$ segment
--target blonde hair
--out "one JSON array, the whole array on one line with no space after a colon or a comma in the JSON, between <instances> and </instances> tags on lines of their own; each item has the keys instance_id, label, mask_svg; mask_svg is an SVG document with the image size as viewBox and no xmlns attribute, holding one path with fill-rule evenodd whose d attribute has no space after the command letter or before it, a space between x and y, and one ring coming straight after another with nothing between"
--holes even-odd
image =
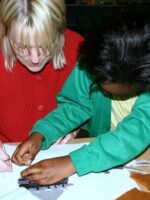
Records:
<instances>
[{"instance_id":1,"label":"blonde hair","mask_svg":"<svg viewBox=\"0 0 150 200\"><path fill-rule=\"evenodd\" d=\"M53 65L55 69L59 69L63 67L66 63L66 61L63 49L65 41L64 30L66 26L66 8L64 0L1 0L0 7L0 31L1 47L4 55L5 61L5 67L9 70L13 69L14 64L16 59L14 52L10 44L10 32L13 32L13 37L17 37L17 24L23 24L24 26L22 30L19 42L27 47L29 45L28 34L31 30L35 35L35 41L37 46L41 46L47 50L52 54Z\"/></svg>"}]
</instances>

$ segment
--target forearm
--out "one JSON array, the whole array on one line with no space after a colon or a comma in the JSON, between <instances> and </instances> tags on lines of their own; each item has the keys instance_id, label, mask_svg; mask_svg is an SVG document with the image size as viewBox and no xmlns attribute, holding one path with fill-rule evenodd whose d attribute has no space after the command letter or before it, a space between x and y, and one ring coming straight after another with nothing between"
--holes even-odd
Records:
<instances>
[{"instance_id":1,"label":"forearm","mask_svg":"<svg viewBox=\"0 0 150 200\"><path fill-rule=\"evenodd\" d=\"M89 145L81 148L69 154L73 163L78 174L79 175L83 175L92 172L100 172L120 165L124 164L138 155L147 148L149 144L149 140L148 136L141 136L140 140L136 137L125 139L121 139L113 137L113 133L109 133L100 137L96 138L96 140Z\"/></svg>"},{"instance_id":2,"label":"forearm","mask_svg":"<svg viewBox=\"0 0 150 200\"><path fill-rule=\"evenodd\" d=\"M42 148L47 148L52 144L59 138L64 135L71 132L73 130L78 127L84 122L89 119L92 115L91 109L89 107L89 111L82 110L79 106L67 105L67 107L63 106L63 108L60 108L60 107L55 111L51 113L41 120L39 121L35 124L31 133L32 134L35 132L42 134L45 139L45 140L42 145Z\"/></svg>"},{"instance_id":3,"label":"forearm","mask_svg":"<svg viewBox=\"0 0 150 200\"><path fill-rule=\"evenodd\" d=\"M58 139L64 135L70 132L79 127L93 115L93 101L91 98L90 93L90 89L92 82L92 80L89 74L83 70L81 70L76 66L63 87L62 91L59 94L57 98L58 101L58 105L57 109L50 113L42 119L37 122L33 128L32 132L30 133L36 132L41 133L45 139L43 143L42 148L47 148Z\"/></svg>"},{"instance_id":4,"label":"forearm","mask_svg":"<svg viewBox=\"0 0 150 200\"><path fill-rule=\"evenodd\" d=\"M147 148L150 143L150 125L149 121L150 117L150 109L149 98L145 98L143 99L139 100L132 113L125 118L118 126L115 131L111 132L111 131L96 138L96 140L89 145L82 148L70 154L72 160L77 171L79 175L83 175L90 172L98 172L109 169L116 166L121 165L127 162L135 157L141 153ZM143 101L146 100L146 102Z\"/></svg>"}]
</instances>

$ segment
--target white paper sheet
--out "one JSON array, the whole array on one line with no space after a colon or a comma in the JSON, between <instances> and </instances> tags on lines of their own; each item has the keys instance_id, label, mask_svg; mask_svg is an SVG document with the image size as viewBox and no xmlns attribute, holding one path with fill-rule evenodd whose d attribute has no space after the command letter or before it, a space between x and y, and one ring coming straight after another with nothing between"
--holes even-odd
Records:
<instances>
[{"instance_id":1,"label":"white paper sheet","mask_svg":"<svg viewBox=\"0 0 150 200\"><path fill-rule=\"evenodd\" d=\"M38 200L38 198L32 195L27 189L23 188L19 188L17 189L16 189L0 197L1 200Z\"/></svg>"},{"instance_id":2,"label":"white paper sheet","mask_svg":"<svg viewBox=\"0 0 150 200\"><path fill-rule=\"evenodd\" d=\"M89 200L93 199L96 200L115 200L119 196L125 192L135 187L139 188L134 181L129 177L129 172L125 169L114 169L110 170L108 174L104 173L91 173L87 175L80 177L76 174L70 177L69 178L69 183L62 193L58 196L54 198L50 198L50 200L67 200L76 199L80 200L84 199ZM16 190L20 190L18 186L17 181L20 176L20 172L27 167L20 167L13 164L13 172L4 173L0 173L0 200L3 195L8 193L8 192L12 193ZM34 163L40 160L58 156L66 155L70 152L79 148L86 144L76 144L58 145L54 146L47 150L40 151L35 160ZM11 156L14 151L16 147L15 146L5 145L7 151ZM23 200L18 196L19 197L14 199L12 198L6 198L9 200ZM47 200L47 198L43 196L42 200ZM27 200L31 200L33 199L27 198Z\"/></svg>"},{"instance_id":3,"label":"white paper sheet","mask_svg":"<svg viewBox=\"0 0 150 200\"><path fill-rule=\"evenodd\" d=\"M92 173L85 176L79 177L76 175L72 175L74 176L70 177L69 182L74 184L72 188L71 186L67 191L63 193L59 200L70 200L73 195L74 199L83 200L81 199L89 200L93 199L94 200L114 200L122 194L127 191L128 191L133 188L136 187L138 188L136 184L133 180L129 178L129 172L125 169L114 169L109 171L111 172L107 174L103 173Z\"/></svg>"}]
</instances>

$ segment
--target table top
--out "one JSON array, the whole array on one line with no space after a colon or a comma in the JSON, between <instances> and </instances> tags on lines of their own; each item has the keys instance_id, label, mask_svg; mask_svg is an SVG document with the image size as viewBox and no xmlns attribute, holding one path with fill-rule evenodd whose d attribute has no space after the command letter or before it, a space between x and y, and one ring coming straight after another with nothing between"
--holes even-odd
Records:
<instances>
[{"instance_id":1,"label":"table top","mask_svg":"<svg viewBox=\"0 0 150 200\"><path fill-rule=\"evenodd\" d=\"M108 200L117 199L114 197L117 197L121 195L125 192L136 186L135 182L133 181L129 178L129 172L125 169L114 169L106 172L98 173L90 173L84 176L80 177L75 173L75 174L69 177L69 181L68 184L69 184L65 190L61 191L62 192L58 199L63 200L69 200L73 197L71 196L76 196L76 198L80 200L84 198L87 200L95 199L93 200L99 200L99 196L102 199ZM42 159L46 159L51 157L55 155L59 155L62 154L62 156L67 154L72 151L77 150L75 149L80 148L80 145L85 145L83 144L79 144L79 146L74 143L81 143L88 142L92 140L92 138L83 138L81 139L73 139L73 140L69 142L73 144L71 145L66 146L62 145L55 145L48 149L43 151L40 151L36 158L35 162L37 162ZM5 179L5 185L7 186L11 179L11 185L15 185L19 175L23 168L19 166L15 166L14 169L13 173L8 176L10 177L6 177L3 181L3 183ZM10 147L6 145L6 150L11 153L15 147ZM50 195L54 193L52 192L51 191ZM15 144L19 144L17 143L13 143L13 145ZM50 198L54 200L56 199L54 198ZM57 196L60 193L58 192ZM9 199L11 198L6 198ZM20 199L15 199L18 200Z\"/></svg>"},{"instance_id":2,"label":"table top","mask_svg":"<svg viewBox=\"0 0 150 200\"><path fill-rule=\"evenodd\" d=\"M73 138L75 139L71 139L68 144L74 144L81 143L90 142L94 140L94 138ZM17 145L20 143L18 142L14 142L12 143L6 143L8 144L13 145Z\"/></svg>"},{"instance_id":3,"label":"table top","mask_svg":"<svg viewBox=\"0 0 150 200\"><path fill-rule=\"evenodd\" d=\"M116 179L117 177L115 175L113 176L114 171L110 171L112 172L108 175L106 173L105 178L106 180L104 181L105 183L110 176L110 179L107 184L104 184L103 188L108 190L110 193L111 191L111 189L112 185L113 185L114 185L114 190L115 189L116 189L115 187L119 187L117 183L116 182L114 184L110 184L110 188L108 184L113 178L115 182ZM93 138L76 138L72 139L69 143L70 144L77 144L86 142L90 142L95 139ZM90 178L92 181L92 177L94 181L98 178L94 177L95 175L90 174L86 176L80 178L80 180L77 180L77 183L80 184L80 181L81 183L83 179L84 185ZM139 158L143 160L144 158L145 160L145 154L146 156L147 159L147 154L150 155L150 149L146 149L148 150L144 152L144 154L141 154ZM101 173L97 175L101 181L101 179L102 179L104 178L100 176L103 176L103 172L101 175ZM124 188L124 185L123 180L127 180L125 179L128 177L124 176L122 181L121 182L121 183ZM120 173L120 177L124 172L125 171L119 171L116 173ZM144 191L146 191L144 187L143 189L143 186L139 185L140 188ZM9 144L13 145L17 145L20 143L9 143ZM98 194L101 195L102 195L100 191ZM77 176L76 174L76 178L79 179ZM108 185L108 189L107 188L106 186ZM98 191L93 190L96 192ZM150 157L149 155L148 158ZM111 177L112 175L112 179ZM83 189L84 191L84 188Z\"/></svg>"}]
</instances>

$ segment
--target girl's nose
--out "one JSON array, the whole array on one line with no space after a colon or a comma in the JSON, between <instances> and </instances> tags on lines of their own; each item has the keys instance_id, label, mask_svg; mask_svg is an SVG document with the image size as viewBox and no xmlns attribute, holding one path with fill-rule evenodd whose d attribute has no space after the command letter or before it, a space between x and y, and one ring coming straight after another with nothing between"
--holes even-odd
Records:
<instances>
[{"instance_id":1,"label":"girl's nose","mask_svg":"<svg viewBox=\"0 0 150 200\"><path fill-rule=\"evenodd\" d=\"M32 48L30 51L30 59L33 64L35 64L39 63L39 57L38 52L36 48Z\"/></svg>"}]
</instances>

